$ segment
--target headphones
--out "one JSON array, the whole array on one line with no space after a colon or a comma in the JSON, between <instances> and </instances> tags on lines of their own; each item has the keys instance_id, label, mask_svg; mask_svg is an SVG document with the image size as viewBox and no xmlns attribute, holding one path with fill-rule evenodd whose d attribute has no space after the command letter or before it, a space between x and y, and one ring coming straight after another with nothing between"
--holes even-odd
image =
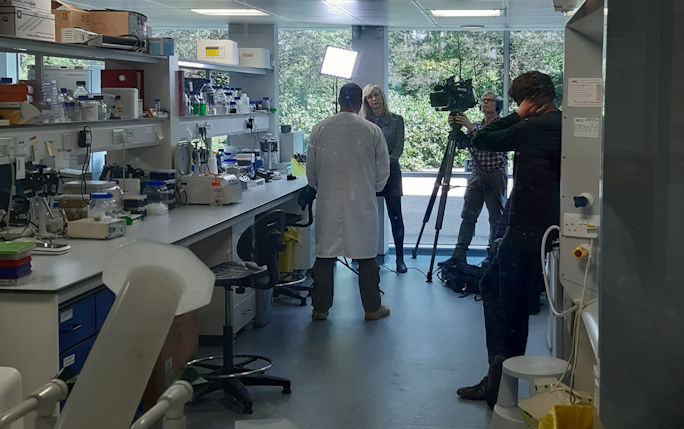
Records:
<instances>
[{"instance_id":1,"label":"headphones","mask_svg":"<svg viewBox=\"0 0 684 429\"><path fill-rule=\"evenodd\" d=\"M499 114L503 109L503 98L497 94L491 91L486 91L482 96L480 100L480 111L482 111L482 101L486 95L490 95L490 94L495 96L496 108L496 113Z\"/></svg>"}]
</instances>

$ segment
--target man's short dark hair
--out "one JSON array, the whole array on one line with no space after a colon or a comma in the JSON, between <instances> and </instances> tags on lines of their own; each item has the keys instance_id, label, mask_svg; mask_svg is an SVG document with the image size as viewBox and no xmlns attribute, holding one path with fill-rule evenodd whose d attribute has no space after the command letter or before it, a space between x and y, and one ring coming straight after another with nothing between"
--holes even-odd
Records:
<instances>
[{"instance_id":1,"label":"man's short dark hair","mask_svg":"<svg viewBox=\"0 0 684 429\"><path fill-rule=\"evenodd\" d=\"M509 94L519 106L525 98L528 97L537 95L544 96L554 99L556 95L555 89L550 77L547 75L538 71L531 71L518 76L514 79L509 90Z\"/></svg>"},{"instance_id":2,"label":"man's short dark hair","mask_svg":"<svg viewBox=\"0 0 684 429\"><path fill-rule=\"evenodd\" d=\"M338 100L341 107L344 108L359 109L362 103L362 90L357 84L353 83L348 83L341 87Z\"/></svg>"}]
</instances>

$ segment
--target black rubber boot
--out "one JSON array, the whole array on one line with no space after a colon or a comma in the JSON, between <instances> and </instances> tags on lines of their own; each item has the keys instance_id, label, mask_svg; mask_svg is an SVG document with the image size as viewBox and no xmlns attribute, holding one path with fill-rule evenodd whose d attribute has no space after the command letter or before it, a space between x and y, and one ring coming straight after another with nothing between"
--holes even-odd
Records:
<instances>
[{"instance_id":1,"label":"black rubber boot","mask_svg":"<svg viewBox=\"0 0 684 429\"><path fill-rule=\"evenodd\" d=\"M396 271L399 273L407 273L407 268L404 262L404 251L403 247L404 237L404 232L402 227L402 231L398 231L394 234L394 238L396 258Z\"/></svg>"}]
</instances>

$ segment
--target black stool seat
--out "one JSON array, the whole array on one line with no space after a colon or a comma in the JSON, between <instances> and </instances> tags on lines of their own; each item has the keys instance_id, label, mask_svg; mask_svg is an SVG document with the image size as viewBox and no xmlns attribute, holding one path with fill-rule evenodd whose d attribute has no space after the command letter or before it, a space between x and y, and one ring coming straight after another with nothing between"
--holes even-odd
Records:
<instances>
[{"instance_id":1,"label":"black stool seat","mask_svg":"<svg viewBox=\"0 0 684 429\"><path fill-rule=\"evenodd\" d=\"M265 290L272 288L279 280L278 263L278 252L282 246L282 236L285 229L285 212L276 210L258 218L255 223L242 233L237 244L237 254L243 260L222 263L211 268L216 277L214 285L225 288L225 319L222 336L223 348L223 356L212 356L200 358L189 362L186 366L196 369L206 381L202 387L196 386L197 397L219 390L226 392L242 406L242 412L247 414L252 413L252 398L245 386L272 386L281 388L283 394L291 393L291 380L264 374L274 364L269 358L257 355L234 354L233 345L233 328L230 315L232 307L231 298L231 291L234 287L237 293L244 293L246 288Z\"/></svg>"},{"instance_id":2,"label":"black stool seat","mask_svg":"<svg viewBox=\"0 0 684 429\"><path fill-rule=\"evenodd\" d=\"M260 266L252 262L236 261L232 261L222 263L211 268L216 277L215 286L227 288L234 287L247 287L264 290L271 288L269 272L266 266Z\"/></svg>"}]
</instances>

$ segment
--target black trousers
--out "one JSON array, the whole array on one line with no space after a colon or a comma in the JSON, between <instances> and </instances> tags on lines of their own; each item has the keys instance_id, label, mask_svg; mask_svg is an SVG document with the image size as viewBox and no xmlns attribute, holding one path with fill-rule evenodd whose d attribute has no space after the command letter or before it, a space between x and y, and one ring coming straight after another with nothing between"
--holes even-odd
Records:
<instances>
[{"instance_id":1,"label":"black trousers","mask_svg":"<svg viewBox=\"0 0 684 429\"><path fill-rule=\"evenodd\" d=\"M401 205L401 195L385 195L384 197L387 208L388 216L390 220L391 226L396 252L397 257L403 258L404 230L404 226Z\"/></svg>"},{"instance_id":2,"label":"black trousers","mask_svg":"<svg viewBox=\"0 0 684 429\"><path fill-rule=\"evenodd\" d=\"M312 269L313 284L310 294L314 311L324 313L328 311L333 304L334 290L334 267L336 262L336 258L317 258ZM375 258L359 259L359 270L358 283L363 307L365 312L373 312L379 309L381 305L381 299L379 285L380 280L379 271L379 267Z\"/></svg>"},{"instance_id":3,"label":"black trousers","mask_svg":"<svg viewBox=\"0 0 684 429\"><path fill-rule=\"evenodd\" d=\"M496 254L479 284L483 303L487 346L489 359L497 355L502 355L506 358L525 354L528 333L529 311L529 304L538 294L540 281L543 281L540 260L540 247L542 234L517 231L508 227Z\"/></svg>"}]
</instances>

